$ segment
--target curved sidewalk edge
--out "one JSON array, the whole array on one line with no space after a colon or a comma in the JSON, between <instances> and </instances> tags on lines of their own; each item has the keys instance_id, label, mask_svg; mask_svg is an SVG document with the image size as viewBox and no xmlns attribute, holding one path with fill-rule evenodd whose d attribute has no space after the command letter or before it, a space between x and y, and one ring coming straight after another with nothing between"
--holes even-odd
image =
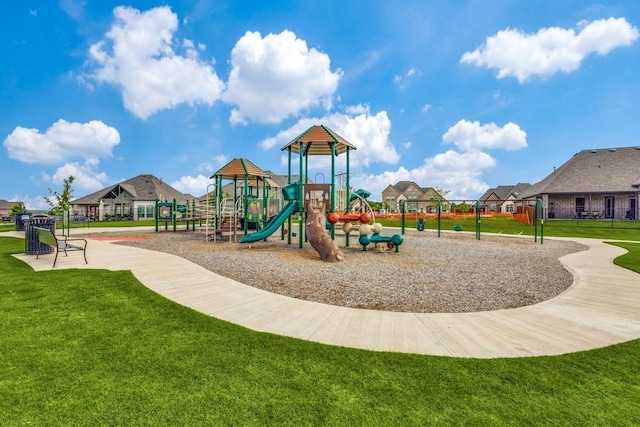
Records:
<instances>
[{"instance_id":1,"label":"curved sidewalk edge","mask_svg":"<svg viewBox=\"0 0 640 427\"><path fill-rule=\"evenodd\" d=\"M327 344L370 350L446 356L486 358L555 355L593 349L640 338L640 275L612 264L612 260L627 251L599 240L574 238L568 239L588 246L588 250L563 256L560 260L574 276L574 283L568 290L553 299L530 306L504 310L470 313L400 313L339 307L296 299L266 292L221 276L177 256L91 239L88 251L89 264L85 265L77 256L59 257L57 268L89 268L115 270L130 270L148 288L180 304L217 318L255 330ZM38 270L50 270L51 256L42 256L37 260L31 255L19 254L15 256Z\"/></svg>"}]
</instances>

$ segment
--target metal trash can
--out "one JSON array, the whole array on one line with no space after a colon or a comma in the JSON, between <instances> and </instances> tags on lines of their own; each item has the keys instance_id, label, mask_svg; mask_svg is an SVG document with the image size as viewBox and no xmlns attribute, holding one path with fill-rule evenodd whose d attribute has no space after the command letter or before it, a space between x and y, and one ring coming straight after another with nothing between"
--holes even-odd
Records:
<instances>
[{"instance_id":1,"label":"metal trash can","mask_svg":"<svg viewBox=\"0 0 640 427\"><path fill-rule=\"evenodd\" d=\"M22 211L21 212L17 212L15 215L15 231L24 231L25 229L25 221L28 221L31 217L31 212Z\"/></svg>"},{"instance_id":2,"label":"metal trash can","mask_svg":"<svg viewBox=\"0 0 640 427\"><path fill-rule=\"evenodd\" d=\"M25 253L30 255L51 253L54 248L39 242L37 231L35 227L44 228L50 230L55 234L55 218L44 215L36 215L27 220L24 221L25 239Z\"/></svg>"}]
</instances>

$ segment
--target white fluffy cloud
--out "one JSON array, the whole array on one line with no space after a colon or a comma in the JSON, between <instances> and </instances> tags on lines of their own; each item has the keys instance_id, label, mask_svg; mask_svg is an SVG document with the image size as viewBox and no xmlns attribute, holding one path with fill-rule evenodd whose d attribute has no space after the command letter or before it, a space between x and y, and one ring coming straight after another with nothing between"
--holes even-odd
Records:
<instances>
[{"instance_id":1,"label":"white fluffy cloud","mask_svg":"<svg viewBox=\"0 0 640 427\"><path fill-rule=\"evenodd\" d=\"M361 173L353 175L351 182L355 188L363 188L375 195L379 196L388 185L404 180L414 181L419 184L451 191L446 197L451 200L471 200L479 194L484 192L489 186L481 180L482 173L496 165L495 159L485 152L470 152L460 153L453 150L449 150L431 157L425 158L422 165L411 170L401 167L395 171L389 171L376 175Z\"/></svg>"},{"instance_id":2,"label":"white fluffy cloud","mask_svg":"<svg viewBox=\"0 0 640 427\"><path fill-rule=\"evenodd\" d=\"M207 176L205 176L200 174L195 177L189 176L185 176L181 177L178 181L172 182L170 185L176 189L184 193L190 194L197 197L206 194L208 185L214 182Z\"/></svg>"},{"instance_id":3,"label":"white fluffy cloud","mask_svg":"<svg viewBox=\"0 0 640 427\"><path fill-rule=\"evenodd\" d=\"M45 198L41 196L37 196L33 197L34 196L16 194L9 199L12 201L18 201L23 202L27 210L40 210L45 211L50 209L50 205L46 202Z\"/></svg>"},{"instance_id":4,"label":"white fluffy cloud","mask_svg":"<svg viewBox=\"0 0 640 427\"><path fill-rule=\"evenodd\" d=\"M9 157L26 163L49 164L57 164L71 158L98 158L111 157L113 148L120 143L120 136L118 131L100 121L92 121L85 123L70 122L60 119L43 133L36 129L25 128L20 126L16 127L4 142Z\"/></svg>"},{"instance_id":5,"label":"white fluffy cloud","mask_svg":"<svg viewBox=\"0 0 640 427\"><path fill-rule=\"evenodd\" d=\"M82 190L89 192L93 192L105 187L109 182L109 178L106 173L98 171L99 163L97 159L87 159L84 163L74 162L68 163L58 168L51 178L51 180L54 184L63 185L63 181L70 176L74 176L74 181L72 187L73 189Z\"/></svg>"},{"instance_id":6,"label":"white fluffy cloud","mask_svg":"<svg viewBox=\"0 0 640 427\"><path fill-rule=\"evenodd\" d=\"M492 156L483 150L493 150L497 149L516 150L527 146L526 133L513 123L509 123L501 128L493 123L482 125L480 123L461 120L443 134L443 141L448 144L454 144L459 151L451 149L431 157L425 158L422 165L411 170L401 167L395 171L389 171L376 175L361 173L355 174L352 178L353 187L365 188L373 194L380 194L389 185L404 180L414 181L420 184L451 191L446 197L450 200L472 200L487 189L488 185L482 181L482 174L488 170L496 166L497 162Z\"/></svg>"},{"instance_id":7,"label":"white fluffy cloud","mask_svg":"<svg viewBox=\"0 0 640 427\"><path fill-rule=\"evenodd\" d=\"M615 47L631 45L640 35L638 29L632 26L623 18L610 18L589 22L582 22L578 24L579 31L555 27L544 28L533 34L528 34L515 29L503 30L488 38L482 46L471 52L467 52L461 57L461 62L499 70L497 77L515 77L522 83L533 75L549 76L558 72L571 72L579 68L583 59L593 53L605 55Z\"/></svg>"},{"instance_id":8,"label":"white fluffy cloud","mask_svg":"<svg viewBox=\"0 0 640 427\"><path fill-rule=\"evenodd\" d=\"M331 107L332 98L342 74L342 70L331 72L329 56L313 48L309 49L305 41L297 38L293 32L285 30L279 34L269 34L263 37L257 32L248 32L238 40L232 51L231 58L231 70L224 98L227 102L237 105L230 118L232 124L245 124L249 121L265 123L276 123L301 111L321 104L327 109Z\"/></svg>"},{"instance_id":9,"label":"white fluffy cloud","mask_svg":"<svg viewBox=\"0 0 640 427\"><path fill-rule=\"evenodd\" d=\"M207 175L198 174L196 177L190 176L183 176L177 181L171 183L171 186L184 193L188 193L197 197L206 194L208 185L213 184L214 180L208 178L221 167L228 163L228 157L222 154L214 156L211 160L204 161L198 164L196 168L199 172L203 172Z\"/></svg>"},{"instance_id":10,"label":"white fluffy cloud","mask_svg":"<svg viewBox=\"0 0 640 427\"><path fill-rule=\"evenodd\" d=\"M306 118L299 121L293 126L280 132L274 136L261 141L260 146L264 149L269 149L275 146L283 146L311 126L322 123L340 135L357 148L350 156L350 165L355 168L368 166L372 163L383 163L394 164L398 162L400 157L389 137L391 129L391 122L385 110L374 115L370 115L368 107L360 105L355 107L347 107L347 111L353 112L357 115L335 113L321 118Z\"/></svg>"},{"instance_id":11,"label":"white fluffy cloud","mask_svg":"<svg viewBox=\"0 0 640 427\"><path fill-rule=\"evenodd\" d=\"M495 149L518 150L527 146L526 138L527 134L517 125L511 122L500 128L494 123L481 125L478 121L470 122L466 120L461 120L446 131L443 137L443 142L453 144L460 149L464 151L473 151L485 149Z\"/></svg>"},{"instance_id":12,"label":"white fluffy cloud","mask_svg":"<svg viewBox=\"0 0 640 427\"><path fill-rule=\"evenodd\" d=\"M91 46L90 51L91 64L97 66L91 76L96 81L114 84L122 88L124 107L140 118L144 119L160 110L174 107L183 103L190 104L201 103L210 105L219 99L224 88L224 83L218 78L211 64L200 60L199 53L193 41L189 40L178 41L173 37L178 28L178 19L168 6L159 7L143 12L133 8L119 6L114 9L115 22L106 35L106 39ZM180 47L185 51L184 56L179 55L175 50ZM199 44L198 48L202 50L204 45Z\"/></svg>"}]
</instances>

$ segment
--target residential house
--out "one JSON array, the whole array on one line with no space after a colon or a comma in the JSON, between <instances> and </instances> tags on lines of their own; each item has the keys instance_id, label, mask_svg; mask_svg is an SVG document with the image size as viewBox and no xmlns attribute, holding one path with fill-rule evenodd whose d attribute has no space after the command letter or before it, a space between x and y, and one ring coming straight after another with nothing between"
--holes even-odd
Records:
<instances>
[{"instance_id":1,"label":"residential house","mask_svg":"<svg viewBox=\"0 0 640 427\"><path fill-rule=\"evenodd\" d=\"M10 216L13 206L22 202L17 201L9 201L2 199L0 199L0 217L4 222L8 218L10 218Z\"/></svg>"},{"instance_id":2,"label":"residential house","mask_svg":"<svg viewBox=\"0 0 640 427\"><path fill-rule=\"evenodd\" d=\"M480 198L481 208L487 213L516 213L516 201L521 193L532 185L528 183L519 183L515 185L503 185L488 189Z\"/></svg>"},{"instance_id":3,"label":"residential house","mask_svg":"<svg viewBox=\"0 0 640 427\"><path fill-rule=\"evenodd\" d=\"M640 196L640 147L625 147L619 148L582 150L539 182L533 185L519 195L519 202L532 205L538 197L542 200L547 218L587 218L632 219L640 218L638 210L638 200Z\"/></svg>"},{"instance_id":4,"label":"residential house","mask_svg":"<svg viewBox=\"0 0 640 427\"><path fill-rule=\"evenodd\" d=\"M72 201L72 214L78 216L84 216L97 219L124 218L136 220L141 219L155 218L155 199L172 201L175 199L177 203L184 203L193 200L193 196L180 192L153 175L143 174L110 186Z\"/></svg>"},{"instance_id":5,"label":"residential house","mask_svg":"<svg viewBox=\"0 0 640 427\"><path fill-rule=\"evenodd\" d=\"M392 213L401 211L400 202L405 201L405 212L434 213L437 209L438 200L446 201L433 187L422 187L412 181L399 181L397 184L390 185L383 190L382 195L382 205Z\"/></svg>"}]
</instances>

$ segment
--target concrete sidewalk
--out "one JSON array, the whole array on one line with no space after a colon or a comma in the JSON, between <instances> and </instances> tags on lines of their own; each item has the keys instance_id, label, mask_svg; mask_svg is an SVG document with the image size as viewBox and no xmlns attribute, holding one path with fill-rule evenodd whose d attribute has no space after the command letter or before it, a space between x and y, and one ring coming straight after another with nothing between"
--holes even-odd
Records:
<instances>
[{"instance_id":1,"label":"concrete sidewalk","mask_svg":"<svg viewBox=\"0 0 640 427\"><path fill-rule=\"evenodd\" d=\"M592 349L640 338L640 275L614 265L612 260L626 251L598 240L570 239L587 246L589 250L564 256L561 261L574 276L573 286L557 297L535 305L512 309L473 313L437 314L388 312L340 307L300 300L263 291L218 275L177 256L90 239L87 251L89 264L85 265L80 253L59 256L56 268L86 268L116 270L130 270L148 288L178 303L214 317L256 330L328 344L362 349L447 356L484 358L553 355ZM15 255L38 271L51 269L53 254L42 256L37 261L33 255ZM24 233L8 232L0 236L24 237Z\"/></svg>"}]
</instances>

